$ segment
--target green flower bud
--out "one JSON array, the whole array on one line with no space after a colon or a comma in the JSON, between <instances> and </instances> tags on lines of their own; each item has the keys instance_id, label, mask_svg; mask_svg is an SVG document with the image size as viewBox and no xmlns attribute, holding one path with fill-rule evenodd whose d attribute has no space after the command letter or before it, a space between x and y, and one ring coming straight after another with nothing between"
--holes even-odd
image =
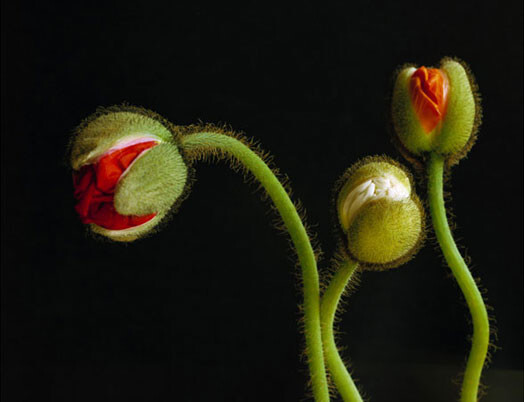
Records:
<instances>
[{"instance_id":1,"label":"green flower bud","mask_svg":"<svg viewBox=\"0 0 524 402\"><path fill-rule=\"evenodd\" d=\"M392 104L392 120L395 131L402 148L411 155L420 156L428 152L435 152L445 157L451 162L456 162L466 154L473 144L478 126L480 122L480 106L475 84L472 76L463 64L450 58L444 58L441 62L440 68L429 68L423 67L417 68L410 66L401 69L397 77L393 93Z\"/></svg>"},{"instance_id":2,"label":"green flower bud","mask_svg":"<svg viewBox=\"0 0 524 402\"><path fill-rule=\"evenodd\" d=\"M173 207L181 202L187 190L189 170L179 146L173 126L155 113L136 107L125 106L102 109L82 123L77 129L71 145L71 161L77 204L75 208L84 223L89 224L92 231L116 241L132 241L148 233L157 226Z\"/></svg>"},{"instance_id":3,"label":"green flower bud","mask_svg":"<svg viewBox=\"0 0 524 402\"><path fill-rule=\"evenodd\" d=\"M412 179L401 165L386 157L368 157L348 169L339 181L340 190L337 199L337 212L342 231L347 239L347 250L351 257L369 269L381 270L398 266L411 258L419 248L424 237L424 213L420 201L412 190Z\"/></svg>"}]
</instances>

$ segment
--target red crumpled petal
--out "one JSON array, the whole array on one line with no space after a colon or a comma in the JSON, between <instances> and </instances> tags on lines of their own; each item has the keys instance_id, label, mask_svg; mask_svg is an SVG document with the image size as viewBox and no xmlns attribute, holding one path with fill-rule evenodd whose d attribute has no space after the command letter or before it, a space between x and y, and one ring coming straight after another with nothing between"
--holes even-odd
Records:
<instances>
[{"instance_id":1,"label":"red crumpled petal","mask_svg":"<svg viewBox=\"0 0 524 402\"><path fill-rule=\"evenodd\" d=\"M434 130L439 123L444 117L447 109L448 91L448 82L446 77L441 70L433 68L428 69L423 66L414 72L410 80L410 90L412 102L415 111L425 132L429 133Z\"/></svg>"},{"instance_id":2,"label":"red crumpled petal","mask_svg":"<svg viewBox=\"0 0 524 402\"><path fill-rule=\"evenodd\" d=\"M157 145L157 141L147 141L112 151L103 156L94 164L85 165L77 172L73 173L74 196L78 201L75 208L83 223L92 223L110 230L121 230L141 225L155 217L156 213L143 216L129 216L119 214L114 207L114 193L117 183L124 172L141 153Z\"/></svg>"}]
</instances>

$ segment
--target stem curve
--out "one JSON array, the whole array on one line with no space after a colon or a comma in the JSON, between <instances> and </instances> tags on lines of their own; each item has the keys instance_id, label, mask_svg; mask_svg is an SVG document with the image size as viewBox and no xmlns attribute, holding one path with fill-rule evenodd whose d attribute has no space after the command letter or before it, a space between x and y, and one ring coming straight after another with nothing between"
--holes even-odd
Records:
<instances>
[{"instance_id":1,"label":"stem curve","mask_svg":"<svg viewBox=\"0 0 524 402\"><path fill-rule=\"evenodd\" d=\"M320 322L320 300L319 281L316 258L309 237L297 211L288 194L273 172L257 154L236 138L216 132L208 131L203 131L183 136L181 140L182 148L189 154L212 154L218 152L225 153L237 159L260 183L272 200L280 215L295 247L302 270L304 299L304 324L307 354L313 393L316 402L324 402L329 401L329 393L326 376L322 345Z\"/></svg>"},{"instance_id":2,"label":"stem curve","mask_svg":"<svg viewBox=\"0 0 524 402\"><path fill-rule=\"evenodd\" d=\"M468 358L461 391L461 402L477 402L481 374L488 351L490 330L489 329L489 320L484 301L475 281L471 274L454 241L447 219L443 194L444 158L435 153L431 153L428 165L428 194L430 211L436 236L446 260L464 296L472 317L473 331L471 351Z\"/></svg>"},{"instance_id":3,"label":"stem curve","mask_svg":"<svg viewBox=\"0 0 524 402\"><path fill-rule=\"evenodd\" d=\"M329 285L322 297L321 304L321 317L322 337L324 344L324 352L327 366L332 378L339 393L345 402L362 402L362 398L347 369L338 351L336 343L333 329L336 312L342 295L347 285L358 267L358 263L350 260L345 260L340 264Z\"/></svg>"}]
</instances>

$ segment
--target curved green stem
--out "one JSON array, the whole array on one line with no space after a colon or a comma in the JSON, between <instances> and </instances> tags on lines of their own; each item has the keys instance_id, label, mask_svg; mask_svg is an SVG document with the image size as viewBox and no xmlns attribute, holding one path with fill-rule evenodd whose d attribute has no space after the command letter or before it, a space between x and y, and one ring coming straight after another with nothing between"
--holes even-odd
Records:
<instances>
[{"instance_id":1,"label":"curved green stem","mask_svg":"<svg viewBox=\"0 0 524 402\"><path fill-rule=\"evenodd\" d=\"M439 243L445 258L463 293L471 314L473 325L472 347L468 358L461 391L461 402L477 402L481 373L487 354L489 342L489 321L487 311L481 294L453 239L447 220L443 195L444 158L432 152L429 160L428 171L429 181L428 186L430 210L437 239Z\"/></svg>"},{"instance_id":2,"label":"curved green stem","mask_svg":"<svg viewBox=\"0 0 524 402\"><path fill-rule=\"evenodd\" d=\"M321 299L321 317L322 337L324 344L324 352L327 366L337 389L339 393L345 402L362 402L362 399L357 388L352 379L342 359L339 354L336 343L333 329L336 312L342 295L349 281L358 267L358 263L350 260L342 262Z\"/></svg>"},{"instance_id":3,"label":"curved green stem","mask_svg":"<svg viewBox=\"0 0 524 402\"><path fill-rule=\"evenodd\" d=\"M220 152L229 154L238 160L244 167L250 171L261 184L274 203L290 235L298 256L299 261L302 268L304 300L304 318L306 345L313 393L316 401L320 402L329 401L329 394L324 363L321 337L319 303L320 298L318 273L315 255L305 228L295 207L284 188L271 170L257 154L239 140L223 134L212 132L200 132L182 137L182 146L187 153L199 155Z\"/></svg>"}]
</instances>

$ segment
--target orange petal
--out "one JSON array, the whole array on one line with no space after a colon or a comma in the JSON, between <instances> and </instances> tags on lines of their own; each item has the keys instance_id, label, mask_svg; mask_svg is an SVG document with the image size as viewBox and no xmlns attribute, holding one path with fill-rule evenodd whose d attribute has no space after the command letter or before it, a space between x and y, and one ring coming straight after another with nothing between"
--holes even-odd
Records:
<instances>
[{"instance_id":1,"label":"orange petal","mask_svg":"<svg viewBox=\"0 0 524 402\"><path fill-rule=\"evenodd\" d=\"M410 80L410 90L412 102L415 111L425 132L429 133L435 129L437 125L441 122L445 115L447 107L449 84L448 80L443 71L439 69L431 68L427 69L426 67L422 66L414 72Z\"/></svg>"}]
</instances>

